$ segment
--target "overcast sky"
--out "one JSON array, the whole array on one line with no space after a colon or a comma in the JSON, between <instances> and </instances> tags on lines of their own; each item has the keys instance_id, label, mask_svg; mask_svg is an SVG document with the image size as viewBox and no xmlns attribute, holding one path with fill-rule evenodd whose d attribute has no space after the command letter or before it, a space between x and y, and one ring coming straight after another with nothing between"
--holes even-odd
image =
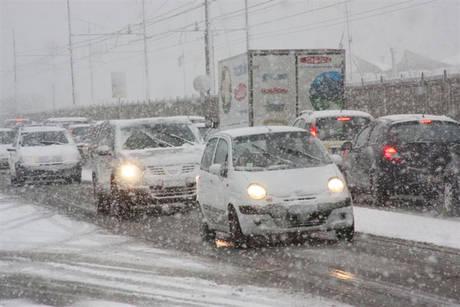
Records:
<instances>
[{"instance_id":1,"label":"overcast sky","mask_svg":"<svg viewBox=\"0 0 460 307\"><path fill-rule=\"evenodd\" d=\"M53 92L56 107L71 106L71 95L66 0L0 0L0 48L1 56L0 79L0 98L4 101L14 94L13 53L12 39L14 30L16 41L17 65L17 88L19 107L36 110L51 109L53 105ZM94 103L111 103L111 72L126 72L128 98L132 100L145 98L143 46L140 23L142 19L142 0L70 0L72 28L72 34L108 34L103 36L73 36L77 103L83 105ZM353 54L375 63L390 63L390 48L394 48L397 58L407 49L438 60L442 60L460 55L460 0L349 0L348 5ZM204 11L201 0L145 0L149 51L150 89L152 98L174 97L194 94L192 82L195 77L204 73L203 21ZM341 40L348 49L345 16L345 0L249 0L250 18L251 48L337 48ZM245 48L244 17L241 10L245 0L210 0L211 5L210 12L215 61L244 52ZM131 30L130 35L114 35L120 28L124 34ZM91 66L93 74L93 95L91 95Z\"/></svg>"}]
</instances>

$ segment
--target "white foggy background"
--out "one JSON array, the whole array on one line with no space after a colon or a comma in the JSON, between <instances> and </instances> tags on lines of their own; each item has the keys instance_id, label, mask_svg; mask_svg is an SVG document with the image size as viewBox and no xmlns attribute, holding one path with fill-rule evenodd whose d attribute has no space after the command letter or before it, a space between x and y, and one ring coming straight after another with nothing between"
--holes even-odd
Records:
<instances>
[{"instance_id":1,"label":"white foggy background","mask_svg":"<svg viewBox=\"0 0 460 307\"><path fill-rule=\"evenodd\" d=\"M0 100L5 101L14 94L12 33L14 28L16 38L18 111L32 111L51 110L53 106L53 83L55 91L55 108L72 106L68 44L67 13L66 0L0 0L0 48L1 56L0 79ZM460 56L460 0L411 0L352 0L348 2L353 55L387 66L391 65L390 48L394 49L397 62L406 49L439 61L457 60ZM156 99L196 94L191 83L196 76L204 74L204 8L199 6L203 0L145 0L148 36L153 36L149 39L150 99ZM348 48L345 20L345 1L311 0L249 0L251 35L251 49L302 48L338 48L341 38L344 48ZM142 36L111 35L107 36L82 36L73 38L74 47L76 96L77 105L112 103L110 72L126 72L128 100L141 100L145 99L143 45ZM111 33L131 25L132 32L141 33L142 0L71 0L72 34L99 33ZM213 34L215 62L227 57L245 52L245 31L233 31L244 27L244 0L210 0L210 17ZM94 93L91 98L89 40L92 40L91 53ZM189 9L189 13L160 22L154 21ZM187 25L185 32L177 32ZM330 5L327 9L316 9ZM240 9L238 13L227 15ZM299 16L283 18L295 14Z\"/></svg>"}]
</instances>

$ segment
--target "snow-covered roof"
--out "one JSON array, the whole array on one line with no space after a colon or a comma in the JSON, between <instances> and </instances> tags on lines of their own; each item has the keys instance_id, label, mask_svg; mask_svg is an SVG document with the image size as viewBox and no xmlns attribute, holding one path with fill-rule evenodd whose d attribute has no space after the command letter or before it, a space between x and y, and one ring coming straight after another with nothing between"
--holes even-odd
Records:
<instances>
[{"instance_id":1,"label":"snow-covered roof","mask_svg":"<svg viewBox=\"0 0 460 307\"><path fill-rule=\"evenodd\" d=\"M74 125L70 125L69 128L69 129L80 128L92 127L94 125L88 124L72 124Z\"/></svg>"},{"instance_id":2,"label":"snow-covered roof","mask_svg":"<svg viewBox=\"0 0 460 307\"><path fill-rule=\"evenodd\" d=\"M22 127L20 131L23 133L38 132L42 132L61 131L66 131L64 128L55 126L29 126L25 127Z\"/></svg>"},{"instance_id":3,"label":"snow-covered roof","mask_svg":"<svg viewBox=\"0 0 460 307\"><path fill-rule=\"evenodd\" d=\"M234 138L242 136L269 133L287 132L306 131L304 130L296 127L288 126L258 126L254 127L238 128L221 131L215 134L216 135L224 134Z\"/></svg>"},{"instance_id":4,"label":"snow-covered roof","mask_svg":"<svg viewBox=\"0 0 460 307\"><path fill-rule=\"evenodd\" d=\"M88 118L84 117L58 117L54 118L49 118L45 121L48 122L88 122L89 120Z\"/></svg>"},{"instance_id":5,"label":"snow-covered roof","mask_svg":"<svg viewBox=\"0 0 460 307\"><path fill-rule=\"evenodd\" d=\"M393 115L390 115L384 116L377 118L380 120L396 122L417 121L424 119L427 119L435 121L443 121L456 122L456 121L449 117L442 115L420 114L397 114Z\"/></svg>"},{"instance_id":6,"label":"snow-covered roof","mask_svg":"<svg viewBox=\"0 0 460 307\"><path fill-rule=\"evenodd\" d=\"M0 128L0 132L9 132L13 131L13 129L7 128Z\"/></svg>"},{"instance_id":7,"label":"snow-covered roof","mask_svg":"<svg viewBox=\"0 0 460 307\"><path fill-rule=\"evenodd\" d=\"M306 110L301 112L301 117L306 118L316 118L335 117L340 116L361 117L365 117L372 118L372 116L368 113L362 111L354 110L332 110L312 111Z\"/></svg>"},{"instance_id":8,"label":"snow-covered roof","mask_svg":"<svg viewBox=\"0 0 460 307\"><path fill-rule=\"evenodd\" d=\"M159 117L145 118L131 119L111 120L110 123L116 126L123 127L128 127L148 124L163 123L182 123L191 124L190 120L185 116L173 116L171 117Z\"/></svg>"}]
</instances>

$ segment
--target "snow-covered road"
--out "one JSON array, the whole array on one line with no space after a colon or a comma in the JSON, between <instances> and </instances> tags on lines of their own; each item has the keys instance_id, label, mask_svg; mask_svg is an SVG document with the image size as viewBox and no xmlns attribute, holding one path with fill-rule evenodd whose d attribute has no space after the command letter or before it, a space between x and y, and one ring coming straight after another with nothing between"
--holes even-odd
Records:
<instances>
[{"instance_id":1,"label":"snow-covered road","mask_svg":"<svg viewBox=\"0 0 460 307\"><path fill-rule=\"evenodd\" d=\"M24 298L30 301L60 306L99 300L104 305L108 301L138 305L150 305L154 302L161 305L284 305L288 306L335 305L343 304L373 306L422 305L439 305L460 304L460 250L455 249L458 219L443 220L412 214L398 213L355 207L357 228L360 232L352 245L323 241L308 242L303 246L288 246L280 245L244 250L220 249L201 243L198 232L198 216L194 210L171 216L150 216L121 223L95 214L90 185L44 185L32 187L12 188L5 183L0 183L0 190L3 194L0 204L0 298ZM425 236L413 236L421 226Z\"/></svg>"}]
</instances>

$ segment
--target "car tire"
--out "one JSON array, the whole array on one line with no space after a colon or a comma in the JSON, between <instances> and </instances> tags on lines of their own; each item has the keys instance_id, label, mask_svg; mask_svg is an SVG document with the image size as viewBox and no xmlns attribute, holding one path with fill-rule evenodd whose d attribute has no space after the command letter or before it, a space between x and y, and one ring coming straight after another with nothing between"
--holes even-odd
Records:
<instances>
[{"instance_id":1,"label":"car tire","mask_svg":"<svg viewBox=\"0 0 460 307\"><path fill-rule=\"evenodd\" d=\"M215 240L216 236L216 232L213 230L211 230L208 224L205 219L204 215L202 212L201 208L199 208L200 229L200 235L203 242L212 242Z\"/></svg>"},{"instance_id":2,"label":"car tire","mask_svg":"<svg viewBox=\"0 0 460 307\"><path fill-rule=\"evenodd\" d=\"M246 244L246 237L243 233L241 227L235 208L233 206L229 206L228 215L229 230L230 234L230 238L233 243L237 248L244 247Z\"/></svg>"},{"instance_id":3,"label":"car tire","mask_svg":"<svg viewBox=\"0 0 460 307\"><path fill-rule=\"evenodd\" d=\"M371 169L369 177L370 181L370 193L372 200L372 202L371 200L373 206L385 206L387 201L388 201L388 196L383 184L382 185L382 180L375 169Z\"/></svg>"},{"instance_id":4,"label":"car tire","mask_svg":"<svg viewBox=\"0 0 460 307\"><path fill-rule=\"evenodd\" d=\"M454 178L456 180L446 180L445 185L444 183L444 188L442 200L442 211L444 215L451 216L455 215L459 210L458 206L459 200L459 189L457 180Z\"/></svg>"},{"instance_id":5,"label":"car tire","mask_svg":"<svg viewBox=\"0 0 460 307\"><path fill-rule=\"evenodd\" d=\"M349 242L353 241L354 235L355 234L354 223L353 225L348 227L336 230L336 236L339 241L345 241Z\"/></svg>"}]
</instances>

